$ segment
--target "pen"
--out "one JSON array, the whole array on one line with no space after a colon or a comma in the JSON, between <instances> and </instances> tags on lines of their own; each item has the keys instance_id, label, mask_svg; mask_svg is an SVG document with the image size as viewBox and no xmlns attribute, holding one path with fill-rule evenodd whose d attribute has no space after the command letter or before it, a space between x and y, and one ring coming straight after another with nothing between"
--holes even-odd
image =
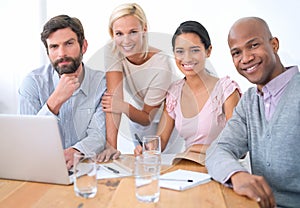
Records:
<instances>
[{"instance_id":1,"label":"pen","mask_svg":"<svg viewBox=\"0 0 300 208\"><path fill-rule=\"evenodd\" d=\"M138 135L135 133L134 136L135 134L135 139L138 141L141 146L142 146L142 142Z\"/></svg>"},{"instance_id":2,"label":"pen","mask_svg":"<svg viewBox=\"0 0 300 208\"><path fill-rule=\"evenodd\" d=\"M160 180L171 181L178 181L189 182L193 182L193 180L191 179L172 179L164 178L160 178Z\"/></svg>"},{"instance_id":3,"label":"pen","mask_svg":"<svg viewBox=\"0 0 300 208\"><path fill-rule=\"evenodd\" d=\"M121 173L117 170L108 166L103 166L114 173L118 174Z\"/></svg>"}]
</instances>

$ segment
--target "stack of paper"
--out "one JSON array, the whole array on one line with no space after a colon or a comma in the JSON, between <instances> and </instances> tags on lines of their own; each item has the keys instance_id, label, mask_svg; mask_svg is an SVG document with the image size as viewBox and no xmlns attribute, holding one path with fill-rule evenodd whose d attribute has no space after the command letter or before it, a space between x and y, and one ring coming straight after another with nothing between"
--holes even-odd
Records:
<instances>
[{"instance_id":1,"label":"stack of paper","mask_svg":"<svg viewBox=\"0 0 300 208\"><path fill-rule=\"evenodd\" d=\"M180 191L185 190L210 181L211 180L211 176L207 174L193 171L178 169L178 170L171 172L165 174L160 176L160 181L159 183L161 188L166 188Z\"/></svg>"}]
</instances>

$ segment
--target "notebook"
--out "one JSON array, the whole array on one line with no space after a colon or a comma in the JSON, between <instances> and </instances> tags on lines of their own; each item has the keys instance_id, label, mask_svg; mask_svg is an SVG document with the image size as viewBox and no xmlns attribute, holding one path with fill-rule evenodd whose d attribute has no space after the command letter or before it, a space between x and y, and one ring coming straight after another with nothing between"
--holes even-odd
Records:
<instances>
[{"instance_id":1,"label":"notebook","mask_svg":"<svg viewBox=\"0 0 300 208\"><path fill-rule=\"evenodd\" d=\"M211 181L211 177L209 174L198 172L187 170L186 170L179 169L162 175L161 174L159 183L160 187L165 188L181 191L188 189L189 189L198 185Z\"/></svg>"},{"instance_id":2,"label":"notebook","mask_svg":"<svg viewBox=\"0 0 300 208\"><path fill-rule=\"evenodd\" d=\"M11 114L0 114L0 178L50 183L67 185L72 183L72 177L70 177L66 166L61 139L59 130L57 120L54 116L19 115Z\"/></svg>"}]
</instances>

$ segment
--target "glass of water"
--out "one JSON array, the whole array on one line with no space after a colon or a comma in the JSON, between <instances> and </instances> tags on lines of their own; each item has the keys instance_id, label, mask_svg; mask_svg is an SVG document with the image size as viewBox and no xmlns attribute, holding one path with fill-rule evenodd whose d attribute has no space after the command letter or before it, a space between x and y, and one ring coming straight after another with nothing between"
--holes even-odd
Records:
<instances>
[{"instance_id":1,"label":"glass of water","mask_svg":"<svg viewBox=\"0 0 300 208\"><path fill-rule=\"evenodd\" d=\"M95 153L91 153L87 155L77 152L79 153L74 153L74 190L76 195L85 198L94 198L97 192L97 180L96 175L97 177L96 159L96 155Z\"/></svg>"},{"instance_id":2,"label":"glass of water","mask_svg":"<svg viewBox=\"0 0 300 208\"><path fill-rule=\"evenodd\" d=\"M154 135L147 135L143 137L142 144L142 149L143 147L142 153L145 154L153 154L160 155L161 153L161 140L160 136Z\"/></svg>"},{"instance_id":3,"label":"glass of water","mask_svg":"<svg viewBox=\"0 0 300 208\"><path fill-rule=\"evenodd\" d=\"M145 154L138 156L137 156L135 160L135 192L137 200L142 201L140 202L154 203L159 201L160 191L159 183L160 169L161 162L160 157L159 155L154 155Z\"/></svg>"}]
</instances>

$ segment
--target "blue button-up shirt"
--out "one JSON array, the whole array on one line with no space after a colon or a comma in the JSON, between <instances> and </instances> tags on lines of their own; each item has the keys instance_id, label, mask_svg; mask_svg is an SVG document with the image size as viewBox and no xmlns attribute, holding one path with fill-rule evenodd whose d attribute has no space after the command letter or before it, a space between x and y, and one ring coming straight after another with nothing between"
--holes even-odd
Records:
<instances>
[{"instance_id":1,"label":"blue button-up shirt","mask_svg":"<svg viewBox=\"0 0 300 208\"><path fill-rule=\"evenodd\" d=\"M66 102L61 107L58 115L54 115L49 109L46 103L49 97L53 92L58 83L59 79L58 73L54 69L51 64L40 67L28 74L23 81L19 89L19 108L18 110L20 114L43 115L52 115L57 117L61 135L63 148L73 147L85 154L92 152L100 153L104 149L106 141L105 124L105 114L102 110L101 103L101 98L106 89L105 75L103 72L93 70L85 66L84 68L84 77L80 86Z\"/></svg>"}]
</instances>

